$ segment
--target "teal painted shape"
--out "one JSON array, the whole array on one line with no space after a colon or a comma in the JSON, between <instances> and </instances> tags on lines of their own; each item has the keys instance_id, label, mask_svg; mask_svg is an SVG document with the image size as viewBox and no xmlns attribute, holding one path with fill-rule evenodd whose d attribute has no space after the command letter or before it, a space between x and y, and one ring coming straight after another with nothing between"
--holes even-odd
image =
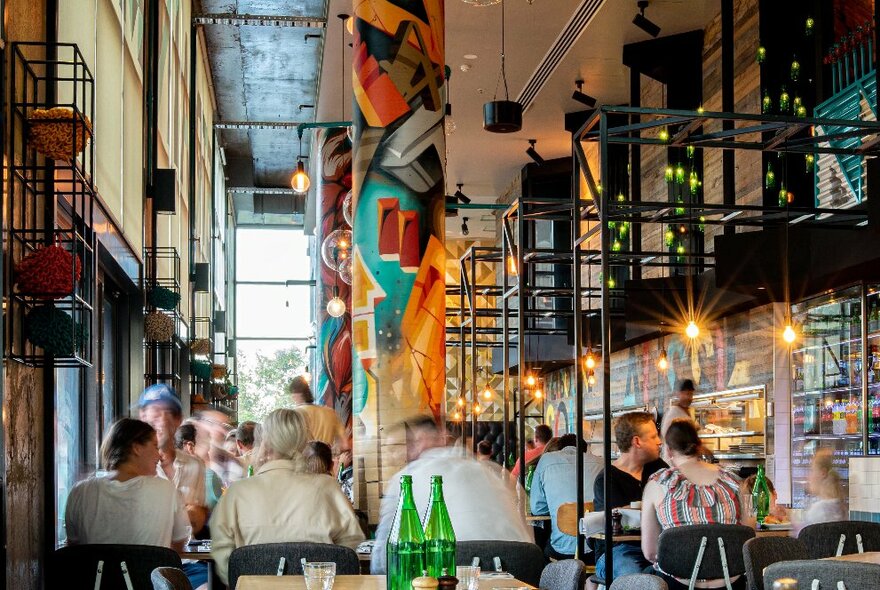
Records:
<instances>
[{"instance_id":1,"label":"teal painted shape","mask_svg":"<svg viewBox=\"0 0 880 590\"><path fill-rule=\"evenodd\" d=\"M816 107L814 111L815 118L823 118L847 120L860 120L862 99L867 102L876 121L877 115L875 106L877 89L875 71L871 71ZM835 157L841 173L857 202L861 203L863 196L862 173L862 156L836 154ZM830 145L835 148L852 149L858 148L862 140L858 137L847 137L828 141ZM819 181L819 162L817 161L814 171L815 204L819 205L818 185ZM822 126L821 131L830 134L845 131L841 126Z\"/></svg>"}]
</instances>

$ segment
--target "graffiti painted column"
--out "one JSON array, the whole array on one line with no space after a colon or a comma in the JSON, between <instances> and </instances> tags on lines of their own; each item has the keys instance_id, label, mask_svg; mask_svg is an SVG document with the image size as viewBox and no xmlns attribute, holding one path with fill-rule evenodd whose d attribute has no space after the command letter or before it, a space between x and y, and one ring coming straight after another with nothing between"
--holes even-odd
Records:
<instances>
[{"instance_id":1,"label":"graffiti painted column","mask_svg":"<svg viewBox=\"0 0 880 590\"><path fill-rule=\"evenodd\" d=\"M405 439L396 425L415 414L432 414L440 420L445 386L445 287L444 204L445 142L443 119L445 100L444 75L444 0L355 0L353 84L354 94L355 151L353 164L355 201L352 297L354 443L359 466L357 472L358 504L368 511L372 523L377 520L381 485L398 485L387 480L406 462Z\"/></svg>"},{"instance_id":2,"label":"graffiti painted column","mask_svg":"<svg viewBox=\"0 0 880 590\"><path fill-rule=\"evenodd\" d=\"M315 397L318 403L334 408L350 438L352 427L352 371L351 314L346 312L351 309L351 269L352 179L351 170L352 152L346 129L323 129L318 132L318 162L316 191L319 217L316 227L316 237L321 252L316 293L317 327L316 338L317 357ZM335 297L343 302L345 311L336 316L344 308L340 305L332 316L328 311L328 305Z\"/></svg>"}]
</instances>

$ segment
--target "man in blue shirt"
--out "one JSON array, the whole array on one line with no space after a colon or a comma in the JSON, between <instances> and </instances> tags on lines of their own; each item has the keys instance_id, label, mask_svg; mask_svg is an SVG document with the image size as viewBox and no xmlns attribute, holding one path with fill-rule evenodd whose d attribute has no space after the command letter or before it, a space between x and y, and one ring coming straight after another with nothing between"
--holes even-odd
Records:
<instances>
[{"instance_id":1,"label":"man in blue shirt","mask_svg":"<svg viewBox=\"0 0 880 590\"><path fill-rule=\"evenodd\" d=\"M574 434L567 434L560 437L560 450L542 455L533 476L530 491L530 510L533 515L550 515L552 528L550 541L545 549L547 556L556 559L567 559L575 556L577 542L576 537L562 533L558 528L557 511L562 504L576 502L577 487L576 474L576 457L578 441ZM585 502L593 500L593 484L596 477L603 467L603 459L586 452L586 443L581 441L580 446L584 456L584 466L583 477Z\"/></svg>"}]
</instances>

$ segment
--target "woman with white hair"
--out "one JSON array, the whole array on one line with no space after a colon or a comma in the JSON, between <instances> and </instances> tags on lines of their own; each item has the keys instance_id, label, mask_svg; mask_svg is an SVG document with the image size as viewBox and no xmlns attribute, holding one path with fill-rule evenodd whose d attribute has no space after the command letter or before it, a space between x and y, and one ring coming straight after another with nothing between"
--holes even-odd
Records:
<instances>
[{"instance_id":1,"label":"woman with white hair","mask_svg":"<svg viewBox=\"0 0 880 590\"><path fill-rule=\"evenodd\" d=\"M214 510L210 523L212 538L212 554L216 563L217 573L224 583L228 583L228 562L231 552L239 546L285 542L309 542L346 545L354 548L364 537L350 503L332 478L307 472L303 451L308 440L308 428L303 417L292 409L278 409L269 414L263 423L260 456L262 463L254 477L243 479L231 485Z\"/></svg>"}]
</instances>

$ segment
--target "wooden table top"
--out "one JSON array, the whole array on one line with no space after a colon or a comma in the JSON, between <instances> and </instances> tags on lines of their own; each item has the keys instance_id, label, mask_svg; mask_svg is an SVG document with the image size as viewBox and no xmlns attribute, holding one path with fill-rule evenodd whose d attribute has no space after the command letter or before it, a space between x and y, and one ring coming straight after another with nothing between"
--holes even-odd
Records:
<instances>
[{"instance_id":1,"label":"wooden table top","mask_svg":"<svg viewBox=\"0 0 880 590\"><path fill-rule=\"evenodd\" d=\"M238 579L236 590L306 590L303 576L243 576ZM377 575L336 575L333 590L386 590L385 576ZM480 579L480 590L491 590L515 588L535 588L516 579L504 579L490 578L488 579Z\"/></svg>"},{"instance_id":2,"label":"wooden table top","mask_svg":"<svg viewBox=\"0 0 880 590\"><path fill-rule=\"evenodd\" d=\"M880 565L880 552L866 552L859 554L852 554L835 557L829 557L824 559L833 560L868 563Z\"/></svg>"},{"instance_id":3,"label":"wooden table top","mask_svg":"<svg viewBox=\"0 0 880 590\"><path fill-rule=\"evenodd\" d=\"M785 527L787 528L769 530L765 529L760 530L756 530L756 537L781 537L790 536L793 527ZM614 535L613 540L617 542L640 541L641 537L640 533L638 534L630 534ZM604 540L605 536L604 533L595 533L589 536L591 538L600 540Z\"/></svg>"},{"instance_id":4,"label":"wooden table top","mask_svg":"<svg viewBox=\"0 0 880 590\"><path fill-rule=\"evenodd\" d=\"M185 552L180 554L181 559L199 560L206 561L214 561L211 552ZM357 552L359 561L369 563L371 560L371 553L363 553Z\"/></svg>"}]
</instances>

